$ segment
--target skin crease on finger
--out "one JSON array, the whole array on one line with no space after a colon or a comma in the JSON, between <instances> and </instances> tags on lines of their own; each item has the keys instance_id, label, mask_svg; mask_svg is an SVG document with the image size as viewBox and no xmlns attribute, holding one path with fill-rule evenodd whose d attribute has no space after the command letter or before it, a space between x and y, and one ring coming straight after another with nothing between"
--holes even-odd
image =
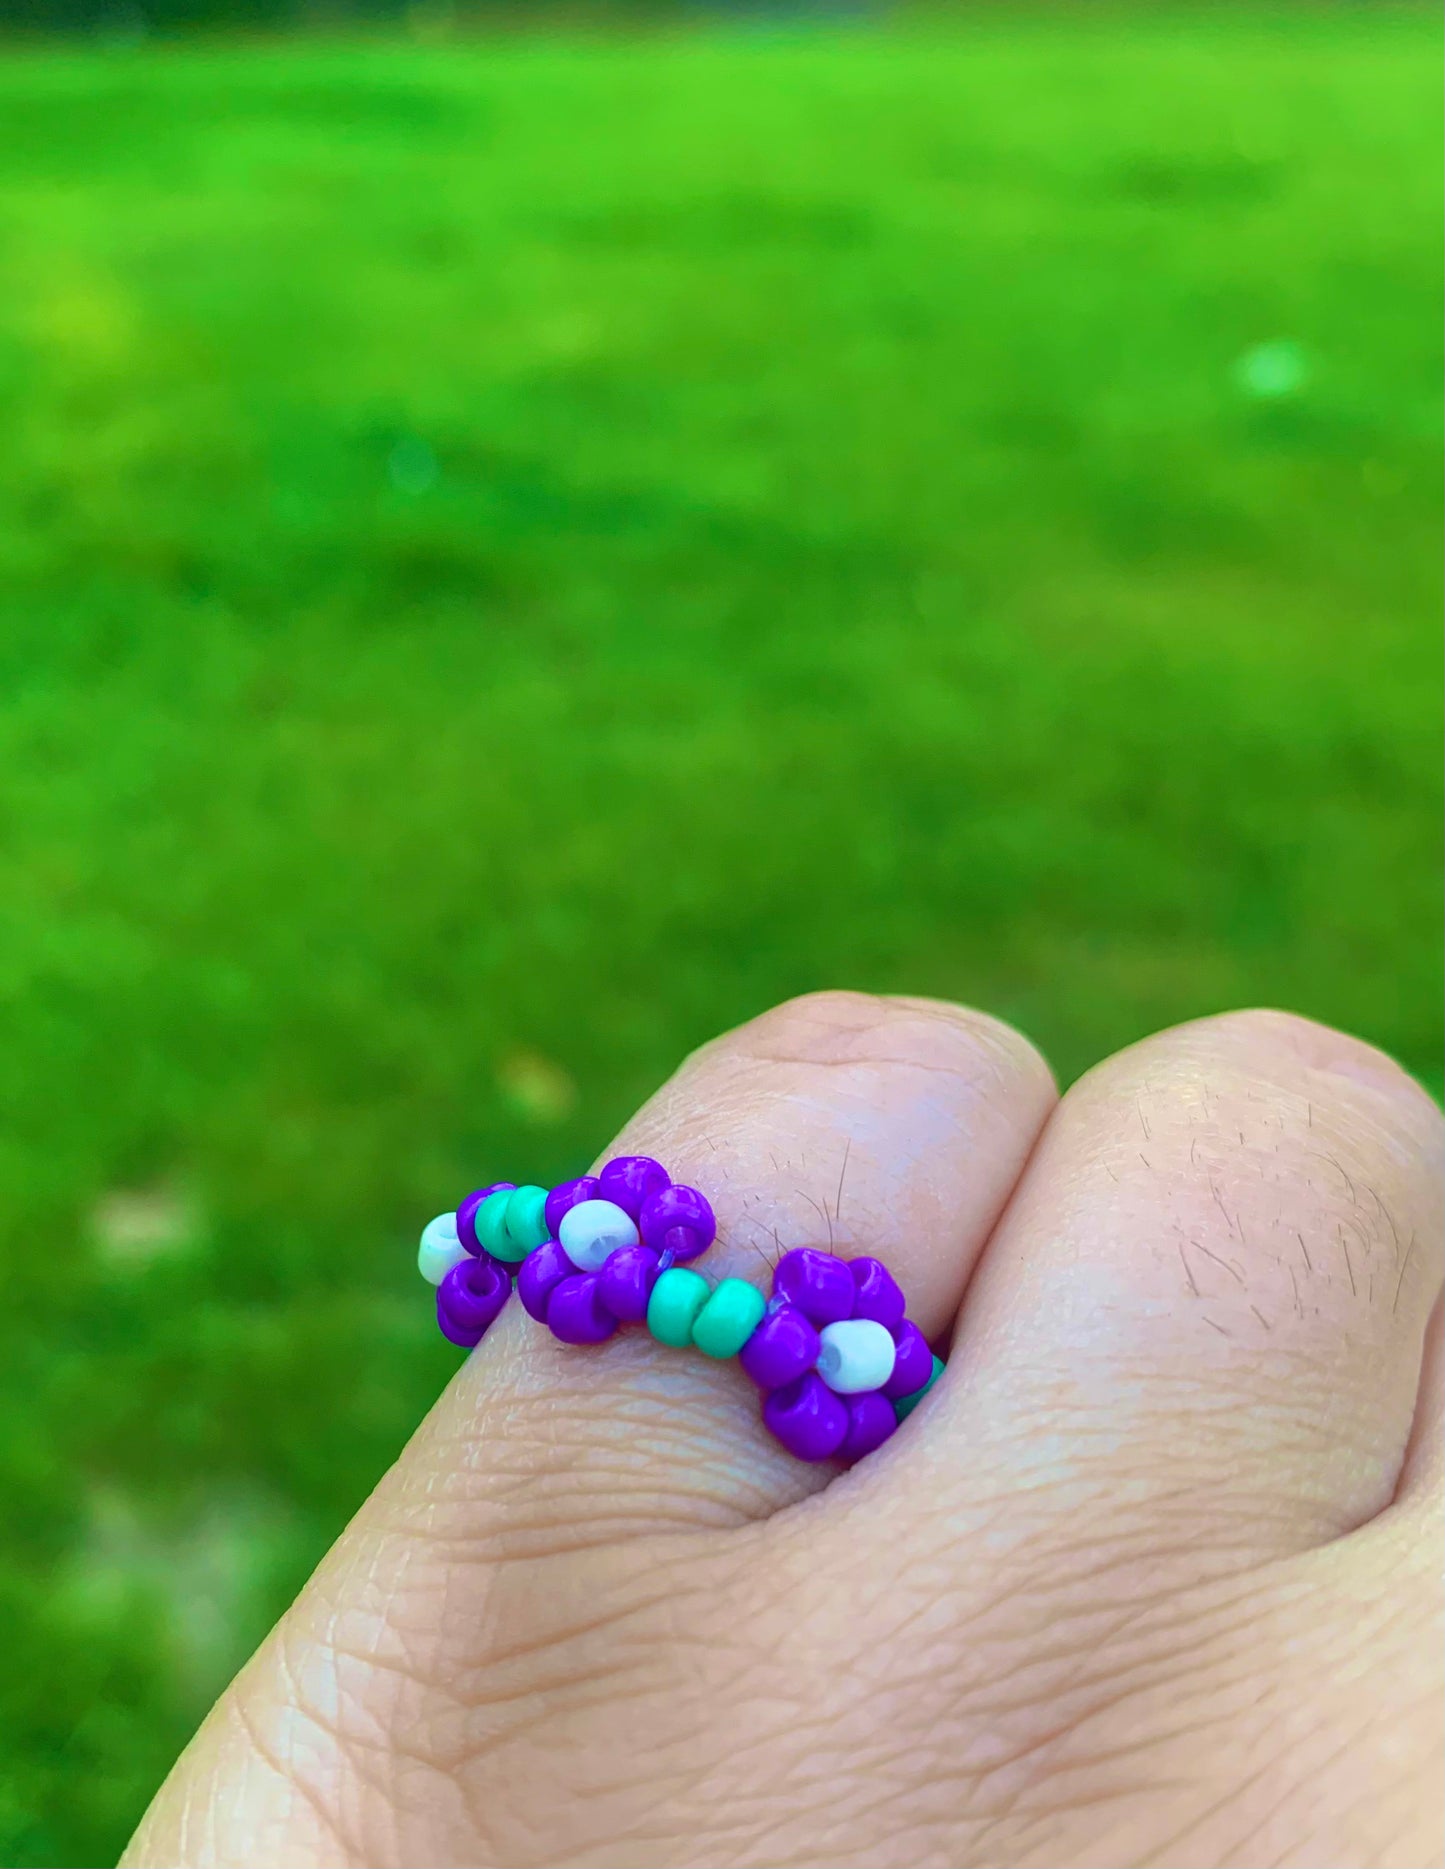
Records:
<instances>
[{"instance_id":1,"label":"skin crease on finger","mask_svg":"<svg viewBox=\"0 0 1445 1869\"><path fill-rule=\"evenodd\" d=\"M959 1435L960 1370L874 1460L762 1518L734 1514L698 1530L655 1530L480 1560L438 1473L408 1483L406 1458L381 1493L378 1525L343 1539L271 1644L242 1677L127 1860L139 1863L846 1864L1423 1864L1440 1858L1433 1791L1443 1744L1438 1717L1438 1407L1400 1425L1392 1472L1412 1449L1397 1496L1291 1547L1186 1569L1139 1544L1147 1498L1115 1516L1093 1486L1050 1500L989 1469L988 1435Z\"/></svg>"}]
</instances>

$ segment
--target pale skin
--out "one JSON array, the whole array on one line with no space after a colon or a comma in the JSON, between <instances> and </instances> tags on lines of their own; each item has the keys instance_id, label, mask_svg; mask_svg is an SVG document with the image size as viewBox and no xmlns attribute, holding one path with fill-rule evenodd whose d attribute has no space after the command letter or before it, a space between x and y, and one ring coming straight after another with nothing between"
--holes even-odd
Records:
<instances>
[{"instance_id":1,"label":"pale skin","mask_svg":"<svg viewBox=\"0 0 1445 1869\"><path fill-rule=\"evenodd\" d=\"M721 1236L704 1265L763 1281L779 1247L820 1243L885 1259L929 1336L950 1341L948 1374L888 1446L847 1474L799 1465L769 1442L741 1372L628 1334L586 1351L560 1347L514 1303L456 1377L276 1630L219 1703L160 1791L124 1861L133 1865L853 1866L859 1869L1122 1869L1123 1865L1426 1869L1442 1861L1442 1117L1388 1058L1350 1037L1280 1013L1238 1013L1165 1032L1106 1061L1059 1099L1047 1066L1024 1037L984 1015L941 1003L834 993L788 1003L687 1059L608 1151L649 1152L714 1198Z\"/></svg>"}]
</instances>

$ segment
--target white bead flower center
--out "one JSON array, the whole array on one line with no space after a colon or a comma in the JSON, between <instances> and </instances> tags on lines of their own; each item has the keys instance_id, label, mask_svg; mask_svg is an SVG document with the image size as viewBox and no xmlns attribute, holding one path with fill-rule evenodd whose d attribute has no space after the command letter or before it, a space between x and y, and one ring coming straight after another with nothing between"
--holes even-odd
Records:
<instances>
[{"instance_id":1,"label":"white bead flower center","mask_svg":"<svg viewBox=\"0 0 1445 1869\"><path fill-rule=\"evenodd\" d=\"M892 1376L896 1355L894 1340L883 1325L871 1319L852 1319L827 1324L820 1331L821 1346L816 1366L819 1375L828 1388L842 1395L865 1393L881 1388Z\"/></svg>"},{"instance_id":2,"label":"white bead flower center","mask_svg":"<svg viewBox=\"0 0 1445 1869\"><path fill-rule=\"evenodd\" d=\"M594 1199L579 1203L564 1215L558 1229L558 1240L568 1259L581 1271L594 1272L600 1269L613 1251L638 1244L640 1237L635 1223L623 1209L608 1200Z\"/></svg>"},{"instance_id":3,"label":"white bead flower center","mask_svg":"<svg viewBox=\"0 0 1445 1869\"><path fill-rule=\"evenodd\" d=\"M418 1267L424 1279L432 1285L440 1285L450 1271L469 1256L458 1237L455 1212L451 1211L437 1216L429 1222L422 1234L418 1254Z\"/></svg>"}]
</instances>

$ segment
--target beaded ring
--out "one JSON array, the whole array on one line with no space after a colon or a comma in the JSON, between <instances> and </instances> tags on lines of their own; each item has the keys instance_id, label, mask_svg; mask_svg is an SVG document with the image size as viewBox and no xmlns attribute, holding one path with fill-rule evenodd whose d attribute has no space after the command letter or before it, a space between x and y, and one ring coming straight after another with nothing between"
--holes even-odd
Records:
<instances>
[{"instance_id":1,"label":"beaded ring","mask_svg":"<svg viewBox=\"0 0 1445 1869\"><path fill-rule=\"evenodd\" d=\"M858 1460L884 1443L933 1385L944 1366L906 1312L905 1295L876 1257L843 1258L804 1247L785 1252L774 1269L769 1297L748 1281L728 1276L714 1284L691 1267L717 1236L713 1209L699 1190L679 1184L652 1158L628 1155L551 1189L500 1182L477 1190L424 1228L418 1255L419 1271L436 1289L437 1318L442 1334L459 1347L473 1348L502 1312L514 1286L526 1311L566 1344L599 1344L624 1324L643 1324L658 1341L721 1360L735 1357L762 1393L762 1421L786 1450L805 1461Z\"/></svg>"}]
</instances>

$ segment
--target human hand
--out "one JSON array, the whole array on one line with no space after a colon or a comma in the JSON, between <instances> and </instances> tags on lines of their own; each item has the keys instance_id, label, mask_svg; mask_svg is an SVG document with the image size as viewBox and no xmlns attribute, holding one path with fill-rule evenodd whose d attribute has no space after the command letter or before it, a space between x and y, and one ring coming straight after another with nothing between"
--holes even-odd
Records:
<instances>
[{"instance_id":1,"label":"human hand","mask_svg":"<svg viewBox=\"0 0 1445 1869\"><path fill-rule=\"evenodd\" d=\"M1163 1033L1108 1060L1057 1101L1047 1068L1023 1038L981 1015L937 1003L824 993L781 1007L696 1053L628 1126L617 1147L653 1154L712 1198L721 1230L706 1267L761 1279L779 1247L828 1242L886 1260L924 1331L952 1342L946 1376L886 1447L842 1476L791 1461L759 1427L755 1394L737 1368L666 1350L636 1331L589 1350L565 1349L511 1304L172 1772L125 1857L131 1865L1068 1865L1428 1865L1441 1859L1441 1116L1397 1066L1356 1040L1282 1014L1236 1014Z\"/></svg>"}]
</instances>

